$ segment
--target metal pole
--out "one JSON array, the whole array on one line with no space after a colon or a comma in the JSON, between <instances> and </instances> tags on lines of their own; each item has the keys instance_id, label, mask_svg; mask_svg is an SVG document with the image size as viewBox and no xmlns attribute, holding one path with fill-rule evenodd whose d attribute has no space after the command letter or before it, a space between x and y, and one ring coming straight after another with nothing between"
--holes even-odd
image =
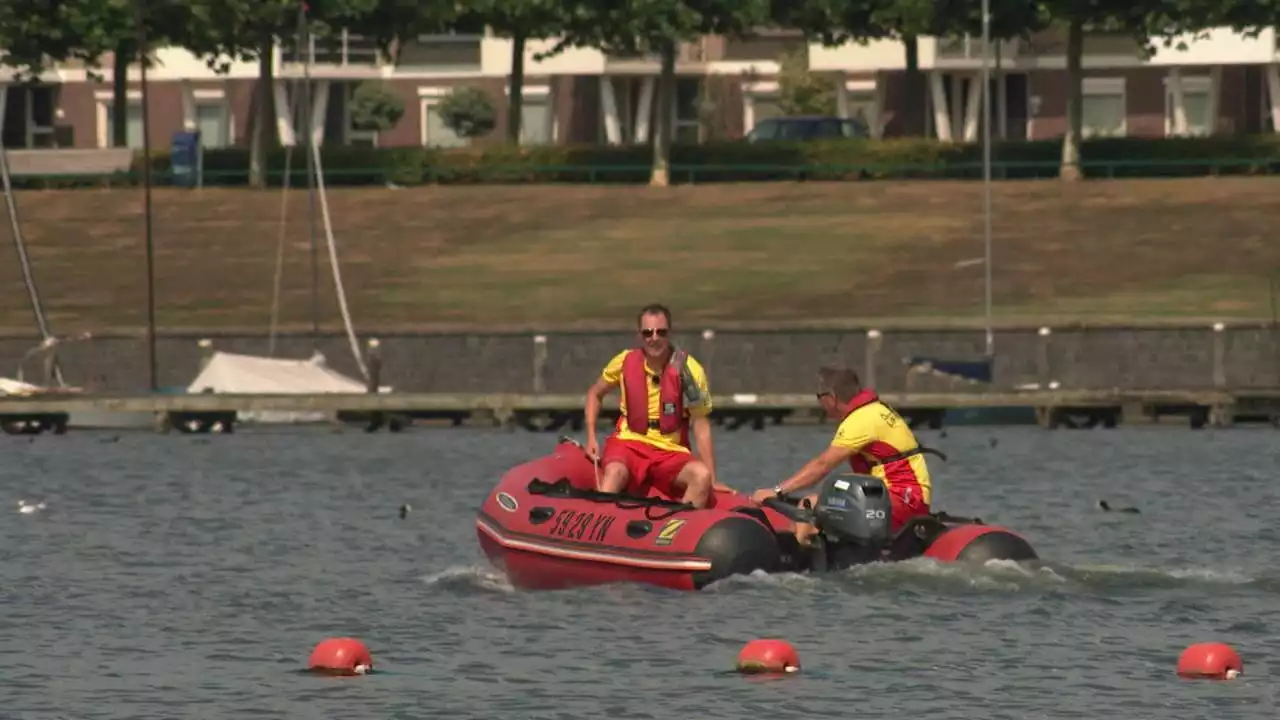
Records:
<instances>
[{"instance_id":1,"label":"metal pole","mask_svg":"<svg viewBox=\"0 0 1280 720\"><path fill-rule=\"evenodd\" d=\"M152 222L151 166L148 111L147 56L147 39L145 25L144 0L136 0L136 20L137 42L140 72L143 150L144 210L147 288L147 333L149 377L151 392L158 391L155 313L155 282Z\"/></svg>"},{"instance_id":2,"label":"metal pole","mask_svg":"<svg viewBox=\"0 0 1280 720\"><path fill-rule=\"evenodd\" d=\"M985 294L986 352L989 358L994 355L994 337L992 323L992 216L991 183L991 129L992 125L990 81L990 13L989 0L981 0L983 46L982 73L983 125L983 166Z\"/></svg>"}]
</instances>

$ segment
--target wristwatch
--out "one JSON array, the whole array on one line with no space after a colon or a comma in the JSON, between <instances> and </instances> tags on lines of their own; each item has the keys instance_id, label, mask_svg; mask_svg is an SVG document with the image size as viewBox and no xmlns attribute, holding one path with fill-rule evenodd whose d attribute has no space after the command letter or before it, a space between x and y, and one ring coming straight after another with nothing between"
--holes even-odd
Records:
<instances>
[{"instance_id":1,"label":"wristwatch","mask_svg":"<svg viewBox=\"0 0 1280 720\"><path fill-rule=\"evenodd\" d=\"M781 483L775 485L772 489L775 495L776 496L780 496L783 494L782 485Z\"/></svg>"}]
</instances>

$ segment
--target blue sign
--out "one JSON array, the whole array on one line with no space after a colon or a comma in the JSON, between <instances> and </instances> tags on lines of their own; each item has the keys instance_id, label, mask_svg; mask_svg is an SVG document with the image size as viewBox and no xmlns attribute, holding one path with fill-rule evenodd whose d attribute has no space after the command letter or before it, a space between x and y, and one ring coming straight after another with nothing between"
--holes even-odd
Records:
<instances>
[{"instance_id":1,"label":"blue sign","mask_svg":"<svg viewBox=\"0 0 1280 720\"><path fill-rule=\"evenodd\" d=\"M171 156L171 171L174 185L184 187L195 187L201 184L202 178L202 150L199 131L182 131L174 134L172 139Z\"/></svg>"}]
</instances>

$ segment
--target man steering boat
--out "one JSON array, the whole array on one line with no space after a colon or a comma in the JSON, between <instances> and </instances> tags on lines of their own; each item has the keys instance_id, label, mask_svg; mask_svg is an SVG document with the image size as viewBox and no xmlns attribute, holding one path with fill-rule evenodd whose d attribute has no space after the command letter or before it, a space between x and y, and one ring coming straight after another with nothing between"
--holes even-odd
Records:
<instances>
[{"instance_id":1,"label":"man steering boat","mask_svg":"<svg viewBox=\"0 0 1280 720\"><path fill-rule=\"evenodd\" d=\"M930 514L931 478L923 453L931 453L944 457L937 451L920 445L905 419L881 400L873 390L863 388L856 371L845 367L824 367L819 370L817 398L829 418L840 422L829 446L795 473L773 487L756 490L751 500L758 504L771 497L797 492L817 484L842 463L848 462L854 474L877 477L887 488L891 505L890 532L895 533L911 518ZM797 523L795 534L800 543L806 543L818 530L809 523ZM815 494L807 497L810 506L817 503Z\"/></svg>"}]
</instances>

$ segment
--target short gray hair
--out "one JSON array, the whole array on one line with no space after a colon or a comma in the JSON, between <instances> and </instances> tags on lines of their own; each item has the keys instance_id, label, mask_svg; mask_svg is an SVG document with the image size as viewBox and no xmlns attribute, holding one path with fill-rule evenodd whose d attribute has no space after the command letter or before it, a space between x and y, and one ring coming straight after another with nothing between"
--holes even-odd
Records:
<instances>
[{"instance_id":1,"label":"short gray hair","mask_svg":"<svg viewBox=\"0 0 1280 720\"><path fill-rule=\"evenodd\" d=\"M862 390L860 378L856 371L846 366L822 366L818 372L818 384L820 392L832 392L839 400L846 401L850 400Z\"/></svg>"}]
</instances>

